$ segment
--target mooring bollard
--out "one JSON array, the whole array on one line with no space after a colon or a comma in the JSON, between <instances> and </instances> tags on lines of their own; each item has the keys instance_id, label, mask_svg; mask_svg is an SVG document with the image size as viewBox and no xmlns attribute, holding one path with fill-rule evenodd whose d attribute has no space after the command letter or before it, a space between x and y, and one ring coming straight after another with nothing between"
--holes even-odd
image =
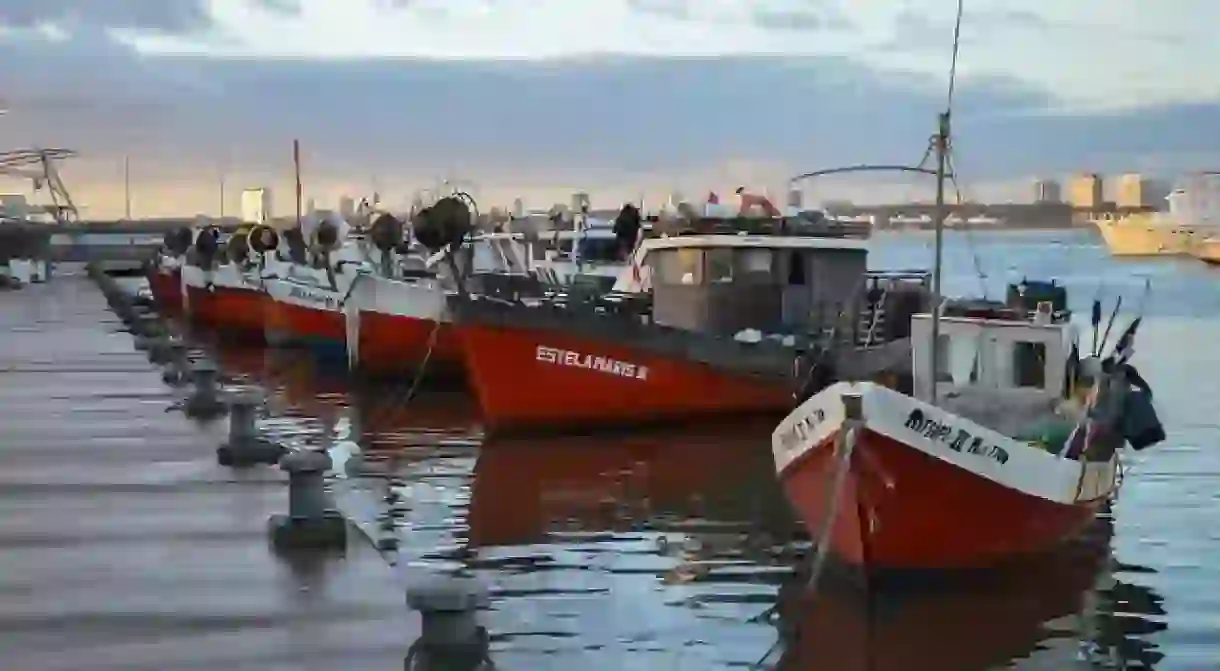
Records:
<instances>
[{"instance_id":1,"label":"mooring bollard","mask_svg":"<svg viewBox=\"0 0 1220 671\"><path fill-rule=\"evenodd\" d=\"M346 547L347 535L347 522L331 504L324 485L324 475L332 467L332 460L325 451L301 450L286 454L279 462L280 468L289 474L289 510L287 515L276 515L269 520L272 543L277 549L333 549Z\"/></svg>"},{"instance_id":2,"label":"mooring bollard","mask_svg":"<svg viewBox=\"0 0 1220 671\"><path fill-rule=\"evenodd\" d=\"M176 387L185 384L189 376L190 362L187 352L186 344L182 340L174 339L168 343L168 359L165 363L162 372L162 379L164 383Z\"/></svg>"},{"instance_id":3,"label":"mooring bollard","mask_svg":"<svg viewBox=\"0 0 1220 671\"><path fill-rule=\"evenodd\" d=\"M141 338L147 352L150 362L159 365L169 364L177 355L177 348L185 348L180 340L171 336L159 336L154 338L144 337L137 338L136 348L140 350Z\"/></svg>"},{"instance_id":4,"label":"mooring bollard","mask_svg":"<svg viewBox=\"0 0 1220 671\"><path fill-rule=\"evenodd\" d=\"M396 551L399 546L399 540L396 534L397 522L393 513L387 510L378 515L377 521L377 525L381 535L376 539L375 544L376 548L382 552Z\"/></svg>"},{"instance_id":5,"label":"mooring bollard","mask_svg":"<svg viewBox=\"0 0 1220 671\"><path fill-rule=\"evenodd\" d=\"M261 437L257 434L257 412L263 401L261 394L252 390L239 390L228 395L229 417L229 434L227 442L217 448L217 460L220 465L227 466L247 467L259 464L276 464L284 455L285 449L279 444Z\"/></svg>"},{"instance_id":6,"label":"mooring bollard","mask_svg":"<svg viewBox=\"0 0 1220 671\"><path fill-rule=\"evenodd\" d=\"M136 336L154 337L166 335L166 330L164 325L156 315L147 313L137 313L131 321L129 327L131 333Z\"/></svg>"},{"instance_id":7,"label":"mooring bollard","mask_svg":"<svg viewBox=\"0 0 1220 671\"><path fill-rule=\"evenodd\" d=\"M489 597L485 588L477 580L453 576L433 575L415 583L407 590L407 605L421 615L421 635L411 647L404 664L404 671L473 671L494 668L489 658L490 648L488 631L478 623L477 611L489 605Z\"/></svg>"},{"instance_id":8,"label":"mooring bollard","mask_svg":"<svg viewBox=\"0 0 1220 671\"><path fill-rule=\"evenodd\" d=\"M219 394L219 371L208 361L198 361L191 369L190 374L195 387L184 403L183 410L188 417L203 419L215 418L225 414L227 408Z\"/></svg>"}]
</instances>

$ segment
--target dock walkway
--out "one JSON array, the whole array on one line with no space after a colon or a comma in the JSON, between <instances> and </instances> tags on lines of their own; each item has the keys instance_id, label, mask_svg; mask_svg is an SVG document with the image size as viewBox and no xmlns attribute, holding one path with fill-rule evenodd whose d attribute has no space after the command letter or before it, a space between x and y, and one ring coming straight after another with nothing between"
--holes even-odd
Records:
<instances>
[{"instance_id":1,"label":"dock walkway","mask_svg":"<svg viewBox=\"0 0 1220 671\"><path fill-rule=\"evenodd\" d=\"M204 431L170 408L177 398L133 344L95 286L83 273L0 294L0 669L19 671L175 671L184 669L246 671L398 669L418 631L418 617L408 610L392 570L358 534L352 534L346 558L289 563L272 553L267 538L267 517L287 509L286 477L275 467L236 471L216 465L214 450L224 432L224 424Z\"/></svg>"}]
</instances>

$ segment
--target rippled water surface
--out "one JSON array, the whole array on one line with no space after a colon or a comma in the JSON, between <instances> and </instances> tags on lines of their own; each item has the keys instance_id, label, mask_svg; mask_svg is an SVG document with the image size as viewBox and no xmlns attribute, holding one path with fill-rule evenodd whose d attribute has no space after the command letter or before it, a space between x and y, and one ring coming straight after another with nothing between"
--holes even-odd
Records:
<instances>
[{"instance_id":1,"label":"rippled water surface","mask_svg":"<svg viewBox=\"0 0 1220 671\"><path fill-rule=\"evenodd\" d=\"M401 389L355 389L316 370L296 354L230 349L213 350L225 372L270 391L268 431L289 442L332 445L337 455L362 449L364 470L349 469L333 483L340 502L374 541L393 536L399 547L384 554L404 581L418 566L467 567L492 587L493 657L500 669L782 669L842 671L1029 669L1213 669L1220 666L1220 505L1217 498L1220 467L1220 273L1185 260L1111 260L1092 234L1079 232L949 235L945 284L948 293L1001 295L1007 281L1055 278L1068 285L1074 309L1083 316L1099 291L1108 308L1122 294L1127 315L1144 305L1136 362L1154 389L1170 440L1130 459L1119 499L1090 536L1055 557L948 589L868 598L828 583L811 599L794 573L804 549L797 525L774 481L766 422L711 429L694 426L622 437L483 442L471 402L460 393L424 394L403 405ZM931 234L878 236L870 265L879 268L921 267L931 262ZM377 522L388 486L403 494L391 529Z\"/></svg>"}]
</instances>

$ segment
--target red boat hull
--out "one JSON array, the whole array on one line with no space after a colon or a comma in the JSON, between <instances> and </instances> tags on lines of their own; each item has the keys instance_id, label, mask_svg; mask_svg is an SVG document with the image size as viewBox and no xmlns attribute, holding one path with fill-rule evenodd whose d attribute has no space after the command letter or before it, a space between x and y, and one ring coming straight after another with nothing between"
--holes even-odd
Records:
<instances>
[{"instance_id":1,"label":"red boat hull","mask_svg":"<svg viewBox=\"0 0 1220 671\"><path fill-rule=\"evenodd\" d=\"M931 456L891 438L866 429L861 432L836 507L829 544L832 557L848 568L866 575L891 572L959 570L990 567L1016 557L1048 551L1087 528L1094 518L1103 500L1070 504L1058 503L1009 488ZM838 436L833 435L786 467L779 475L787 496L816 539L821 535L837 467L834 445Z\"/></svg>"},{"instance_id":2,"label":"red boat hull","mask_svg":"<svg viewBox=\"0 0 1220 671\"><path fill-rule=\"evenodd\" d=\"M463 352L454 327L448 323L402 315L395 315L362 309L360 316L358 363L361 372L376 377L412 377L419 373L426 358L426 367L422 370L430 379L462 377L465 373Z\"/></svg>"},{"instance_id":3,"label":"red boat hull","mask_svg":"<svg viewBox=\"0 0 1220 671\"><path fill-rule=\"evenodd\" d=\"M498 432L579 429L672 421L737 413L782 412L791 408L791 390L785 385L769 385L746 376L728 374L701 363L671 359L608 342L596 341L552 330L462 324L459 332L465 355L466 367L488 430Z\"/></svg>"},{"instance_id":4,"label":"red boat hull","mask_svg":"<svg viewBox=\"0 0 1220 671\"><path fill-rule=\"evenodd\" d=\"M261 339L263 334L265 306L269 301L264 293L250 289L215 286L211 289L190 286L186 287L192 320L222 332Z\"/></svg>"},{"instance_id":5,"label":"red boat hull","mask_svg":"<svg viewBox=\"0 0 1220 671\"><path fill-rule=\"evenodd\" d=\"M317 309L285 302L268 297L264 311L264 327L268 340L277 343L296 343L334 348L343 348L346 341L346 325L344 315L337 310Z\"/></svg>"},{"instance_id":6,"label":"red boat hull","mask_svg":"<svg viewBox=\"0 0 1220 671\"><path fill-rule=\"evenodd\" d=\"M148 276L149 287L153 295L154 301L158 309L167 312L176 312L182 309L182 293L181 270L176 268L170 269L153 268Z\"/></svg>"}]
</instances>

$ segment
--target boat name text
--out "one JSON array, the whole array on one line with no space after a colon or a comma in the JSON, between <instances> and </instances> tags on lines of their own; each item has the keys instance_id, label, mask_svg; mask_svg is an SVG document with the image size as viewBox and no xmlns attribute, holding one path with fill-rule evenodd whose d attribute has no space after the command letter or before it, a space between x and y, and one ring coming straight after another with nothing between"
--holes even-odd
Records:
<instances>
[{"instance_id":1,"label":"boat name text","mask_svg":"<svg viewBox=\"0 0 1220 671\"><path fill-rule=\"evenodd\" d=\"M312 292L300 287L293 286L290 290L289 294L292 298L323 306L328 309L337 309L338 305L338 299L334 296L328 293Z\"/></svg>"},{"instance_id":2,"label":"boat name text","mask_svg":"<svg viewBox=\"0 0 1220 671\"><path fill-rule=\"evenodd\" d=\"M1001 447L987 444L982 437L972 435L968 432L927 416L918 408L911 411L905 423L905 427L932 441L942 443L951 450L986 457L1000 464L1006 464L1009 458L1008 452Z\"/></svg>"},{"instance_id":3,"label":"boat name text","mask_svg":"<svg viewBox=\"0 0 1220 671\"><path fill-rule=\"evenodd\" d=\"M798 420L779 437L782 450L786 453L794 450L804 445L815 428L825 420L826 413L824 409L818 407Z\"/></svg>"},{"instance_id":4,"label":"boat name text","mask_svg":"<svg viewBox=\"0 0 1220 671\"><path fill-rule=\"evenodd\" d=\"M622 377L643 380L647 380L649 369L645 366L599 356L594 356L573 351L539 345L536 349L536 360L540 362L568 367L584 368Z\"/></svg>"}]
</instances>

